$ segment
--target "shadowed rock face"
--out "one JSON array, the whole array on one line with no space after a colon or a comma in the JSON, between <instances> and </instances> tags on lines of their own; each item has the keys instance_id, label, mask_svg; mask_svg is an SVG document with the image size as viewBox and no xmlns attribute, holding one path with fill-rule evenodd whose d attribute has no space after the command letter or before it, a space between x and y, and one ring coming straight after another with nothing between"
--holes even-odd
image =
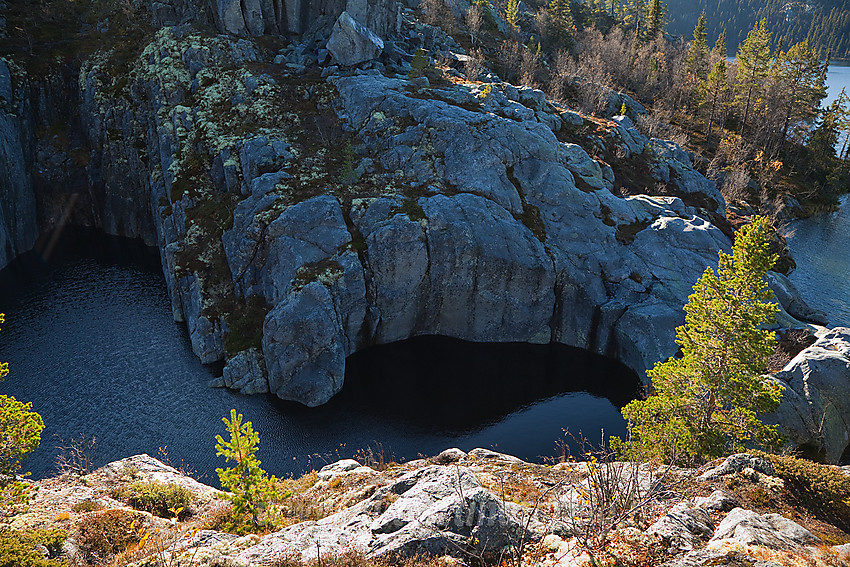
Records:
<instances>
[{"instance_id":1,"label":"shadowed rock face","mask_svg":"<svg viewBox=\"0 0 850 567\"><path fill-rule=\"evenodd\" d=\"M269 34L303 34L315 26L332 24L345 10L360 23L382 37L398 31L400 14L398 5L392 0L150 0L150 11L155 27L175 25L186 22L213 23L220 32L253 37Z\"/></svg>"}]
</instances>

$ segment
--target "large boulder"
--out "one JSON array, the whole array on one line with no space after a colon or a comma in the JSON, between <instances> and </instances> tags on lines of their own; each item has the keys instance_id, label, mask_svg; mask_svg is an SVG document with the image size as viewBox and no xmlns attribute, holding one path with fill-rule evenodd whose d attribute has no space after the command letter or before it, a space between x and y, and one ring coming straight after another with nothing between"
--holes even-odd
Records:
<instances>
[{"instance_id":1,"label":"large boulder","mask_svg":"<svg viewBox=\"0 0 850 567\"><path fill-rule=\"evenodd\" d=\"M343 12L337 19L326 47L340 65L350 66L374 59L380 54L384 47L384 41L368 28L354 19L348 12Z\"/></svg>"},{"instance_id":2,"label":"large boulder","mask_svg":"<svg viewBox=\"0 0 850 567\"><path fill-rule=\"evenodd\" d=\"M250 564L260 564L284 554L297 554L306 562L314 560L318 549L322 555L334 555L353 550L371 556L395 554L412 555L423 553L434 555L450 554L464 556L496 552L524 537L527 542L541 539L543 525L527 519L528 512L484 488L471 471L464 467L448 467L431 465L407 473L392 484L379 488L371 497L347 509L315 522L303 522L264 537L259 543L240 552L235 559Z\"/></svg>"},{"instance_id":3,"label":"large boulder","mask_svg":"<svg viewBox=\"0 0 850 567\"><path fill-rule=\"evenodd\" d=\"M850 443L850 329L840 327L828 331L812 345L798 354L782 371L775 374L774 378L785 387L782 404L776 412L766 419L780 425L789 436L792 443L827 462L838 464Z\"/></svg>"}]
</instances>

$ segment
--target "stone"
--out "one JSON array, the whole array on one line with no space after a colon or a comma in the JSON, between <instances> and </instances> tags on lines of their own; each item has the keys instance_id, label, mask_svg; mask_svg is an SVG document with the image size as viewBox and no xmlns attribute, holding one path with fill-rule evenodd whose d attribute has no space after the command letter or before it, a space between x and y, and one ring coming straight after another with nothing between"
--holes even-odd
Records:
<instances>
[{"instance_id":1,"label":"stone","mask_svg":"<svg viewBox=\"0 0 850 567\"><path fill-rule=\"evenodd\" d=\"M250 394L269 393L269 388L262 353L254 347L240 352L228 360L223 370L222 379L222 384L228 388L236 390L243 394Z\"/></svg>"},{"instance_id":2,"label":"stone","mask_svg":"<svg viewBox=\"0 0 850 567\"><path fill-rule=\"evenodd\" d=\"M377 58L384 46L383 40L365 26L355 20L347 12L343 12L338 18L335 24L330 38L327 44L327 49L339 64L345 66L351 66Z\"/></svg>"},{"instance_id":3,"label":"stone","mask_svg":"<svg viewBox=\"0 0 850 567\"><path fill-rule=\"evenodd\" d=\"M735 508L721 521L707 547L711 550L721 550L726 543L736 543L744 545L755 545L767 547L773 549L798 549L802 546L808 545L819 541L810 532L798 524L778 514L771 513L760 515L752 511L740 508Z\"/></svg>"},{"instance_id":4,"label":"stone","mask_svg":"<svg viewBox=\"0 0 850 567\"><path fill-rule=\"evenodd\" d=\"M450 448L443 451L437 455L431 458L431 461L436 464L443 465L454 463L466 457L468 454L457 448Z\"/></svg>"},{"instance_id":5,"label":"stone","mask_svg":"<svg viewBox=\"0 0 850 567\"><path fill-rule=\"evenodd\" d=\"M351 474L368 473L373 474L377 471L369 467L363 466L358 462L352 459L344 459L325 466L318 472L318 478L322 480L327 480L338 475Z\"/></svg>"},{"instance_id":6,"label":"stone","mask_svg":"<svg viewBox=\"0 0 850 567\"><path fill-rule=\"evenodd\" d=\"M767 281L777 300L789 315L801 321L806 321L822 325L828 325L827 315L822 311L815 309L809 306L803 299L795 285L784 275L770 270L767 275Z\"/></svg>"},{"instance_id":7,"label":"stone","mask_svg":"<svg viewBox=\"0 0 850 567\"><path fill-rule=\"evenodd\" d=\"M698 542L709 538L714 533L714 527L710 517L704 509L694 506L688 502L681 502L675 506L666 514L660 518L647 529L645 533L661 537L668 545L672 551L680 552L692 550Z\"/></svg>"},{"instance_id":8,"label":"stone","mask_svg":"<svg viewBox=\"0 0 850 567\"><path fill-rule=\"evenodd\" d=\"M696 506L709 512L728 512L739 504L733 496L722 490L716 490L706 497L697 497L694 500Z\"/></svg>"},{"instance_id":9,"label":"stone","mask_svg":"<svg viewBox=\"0 0 850 567\"><path fill-rule=\"evenodd\" d=\"M214 0L213 4L217 25L221 31L236 35L247 35L247 30L242 12L240 0Z\"/></svg>"},{"instance_id":10,"label":"stone","mask_svg":"<svg viewBox=\"0 0 850 567\"><path fill-rule=\"evenodd\" d=\"M424 553L434 555L472 553L479 554L496 552L513 543L524 533L527 541L538 541L542 536L543 525L533 521L523 524L520 506L503 502L501 498L483 488L473 473L464 467L447 467L432 465L409 472L391 484L380 488L368 499L316 522L303 522L266 536L258 543L236 554L234 559L249 564L261 564L278 557L283 552L296 552L305 561L315 560L317 547L323 555L331 555L354 550L371 557L392 554L409 556Z\"/></svg>"},{"instance_id":11,"label":"stone","mask_svg":"<svg viewBox=\"0 0 850 567\"><path fill-rule=\"evenodd\" d=\"M705 472L699 476L699 480L713 480L725 475L739 473L748 468L760 473L770 476L776 476L774 468L770 461L758 456L742 453L729 456L719 465Z\"/></svg>"}]
</instances>

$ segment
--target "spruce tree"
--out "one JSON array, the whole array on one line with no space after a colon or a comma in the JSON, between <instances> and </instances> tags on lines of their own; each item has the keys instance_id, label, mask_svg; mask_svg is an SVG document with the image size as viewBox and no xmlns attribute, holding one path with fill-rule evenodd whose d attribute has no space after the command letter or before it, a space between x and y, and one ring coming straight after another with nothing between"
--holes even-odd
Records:
<instances>
[{"instance_id":1,"label":"spruce tree","mask_svg":"<svg viewBox=\"0 0 850 567\"><path fill-rule=\"evenodd\" d=\"M644 36L647 41L652 41L661 33L663 26L664 6L661 0L649 0L646 6L646 10L644 20Z\"/></svg>"},{"instance_id":2,"label":"spruce tree","mask_svg":"<svg viewBox=\"0 0 850 567\"><path fill-rule=\"evenodd\" d=\"M549 4L549 13L559 41L564 42L568 41L572 36L574 28L574 23L569 0L551 0Z\"/></svg>"},{"instance_id":3,"label":"spruce tree","mask_svg":"<svg viewBox=\"0 0 850 567\"><path fill-rule=\"evenodd\" d=\"M781 439L775 426L766 425L758 418L758 413L774 411L781 401L782 389L778 383L763 379L768 357L773 352L774 334L760 327L772 321L778 308L771 300L773 296L765 281L765 275L778 257L769 253L770 229L766 217L756 217L736 234L731 256L720 250L718 272L708 267L695 285L685 307L685 325L676 329L676 341L681 347L681 355L656 364L647 374L651 378L654 393L646 399L632 401L623 408L622 412L627 421L631 441L612 439L612 445L622 456L629 458L638 455L683 463L699 463L756 445L775 448Z\"/></svg>"},{"instance_id":4,"label":"spruce tree","mask_svg":"<svg viewBox=\"0 0 850 567\"><path fill-rule=\"evenodd\" d=\"M741 107L742 116L741 133L745 131L751 110L758 95L763 91L765 80L769 73L770 69L771 54L770 43L772 35L767 29L766 19L763 19L751 29L746 39L739 47L737 58L738 67L737 84L737 98Z\"/></svg>"},{"instance_id":5,"label":"spruce tree","mask_svg":"<svg viewBox=\"0 0 850 567\"><path fill-rule=\"evenodd\" d=\"M693 77L702 80L706 78L708 70L708 50L706 40L707 35L706 30L706 23L705 12L703 11L699 18L694 30L694 39L689 45L685 63L686 72Z\"/></svg>"}]
</instances>

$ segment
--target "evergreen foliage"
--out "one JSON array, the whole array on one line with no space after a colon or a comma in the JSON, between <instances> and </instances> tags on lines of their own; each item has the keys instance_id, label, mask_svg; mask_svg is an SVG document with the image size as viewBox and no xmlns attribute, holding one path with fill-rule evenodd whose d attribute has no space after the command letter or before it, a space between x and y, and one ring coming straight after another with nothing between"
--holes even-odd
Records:
<instances>
[{"instance_id":1,"label":"evergreen foliage","mask_svg":"<svg viewBox=\"0 0 850 567\"><path fill-rule=\"evenodd\" d=\"M659 0L648 0L644 20L644 37L647 41L651 41L660 35L663 27L665 12L663 3Z\"/></svg>"},{"instance_id":2,"label":"evergreen foliage","mask_svg":"<svg viewBox=\"0 0 850 567\"><path fill-rule=\"evenodd\" d=\"M232 409L230 419L222 418L230 438L229 442L216 434L216 443L217 456L225 456L226 462L235 461L235 466L226 469L218 468L216 470L223 488L231 493L225 496L233 505L234 527L238 528L244 515L250 516L251 527L258 528L269 522L268 515L272 501L279 496L276 486L277 478L269 476L260 466L261 462L257 458L255 454L258 449L259 437L249 421L243 423L243 415Z\"/></svg>"},{"instance_id":3,"label":"evergreen foliage","mask_svg":"<svg viewBox=\"0 0 850 567\"><path fill-rule=\"evenodd\" d=\"M703 11L693 32L693 40L688 47L688 51L685 63L687 73L698 79L705 79L708 71L708 49L706 39L706 25L705 14Z\"/></svg>"},{"instance_id":4,"label":"evergreen foliage","mask_svg":"<svg viewBox=\"0 0 850 567\"><path fill-rule=\"evenodd\" d=\"M505 16L506 21L510 27L514 30L518 30L519 14L519 0L508 0Z\"/></svg>"},{"instance_id":5,"label":"evergreen foliage","mask_svg":"<svg viewBox=\"0 0 850 567\"><path fill-rule=\"evenodd\" d=\"M770 45L772 34L767 28L766 20L762 19L750 31L745 41L739 47L737 56L738 70L736 92L741 109L742 120L741 131L745 131L751 110L759 95L763 90L770 69L771 57L771 50Z\"/></svg>"},{"instance_id":6,"label":"evergreen foliage","mask_svg":"<svg viewBox=\"0 0 850 567\"><path fill-rule=\"evenodd\" d=\"M551 0L549 4L549 12L556 35L561 42L568 41L572 36L574 29L574 21L569 0Z\"/></svg>"},{"instance_id":7,"label":"evergreen foliage","mask_svg":"<svg viewBox=\"0 0 850 567\"><path fill-rule=\"evenodd\" d=\"M31 403L20 402L11 396L0 395L0 510L8 514L18 506L25 505L31 497L31 486L17 479L17 474L20 469L22 460L39 446L41 433L44 427L43 420L39 414L31 411ZM8 374L8 363L0 363L0 381ZM0 314L0 323L5 322L4 314Z\"/></svg>"},{"instance_id":8,"label":"evergreen foliage","mask_svg":"<svg viewBox=\"0 0 850 567\"><path fill-rule=\"evenodd\" d=\"M736 235L731 256L720 250L718 272L708 267L697 282L685 308L687 322L675 331L683 355L658 363L648 373L655 393L646 399L632 401L621 410L628 423L629 441L612 438L613 447L624 457L637 453L670 461L698 463L755 445L773 448L781 441L775 427L761 423L757 413L775 411L781 400L782 390L779 384L762 378L775 339L773 333L759 327L773 320L777 308L764 277L778 257L769 253L770 228L766 217L755 217L752 223L741 228Z\"/></svg>"}]
</instances>

